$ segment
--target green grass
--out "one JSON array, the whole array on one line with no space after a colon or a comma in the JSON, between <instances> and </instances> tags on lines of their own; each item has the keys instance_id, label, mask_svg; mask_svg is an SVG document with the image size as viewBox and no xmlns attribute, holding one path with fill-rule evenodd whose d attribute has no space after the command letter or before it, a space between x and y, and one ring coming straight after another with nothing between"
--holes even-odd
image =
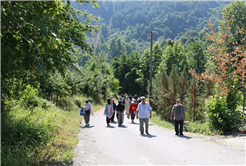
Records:
<instances>
[{"instance_id":1,"label":"green grass","mask_svg":"<svg viewBox=\"0 0 246 166\"><path fill-rule=\"evenodd\" d=\"M154 113L152 110L152 119L151 117L150 122L152 122L152 123L162 127L164 127L171 130L172 129L174 129L174 125L171 123L162 119L161 120L161 116L157 115L155 111Z\"/></svg>"},{"instance_id":2,"label":"green grass","mask_svg":"<svg viewBox=\"0 0 246 166\"><path fill-rule=\"evenodd\" d=\"M211 132L207 123L193 122L185 121L184 126L184 131L187 131L193 133L199 133L207 135L216 135L216 133L215 132ZM152 111L152 119L151 117L150 122L159 126L164 127L171 130L175 128L174 127L173 123L171 123L161 118L161 116L156 114L156 112Z\"/></svg>"},{"instance_id":3,"label":"green grass","mask_svg":"<svg viewBox=\"0 0 246 166\"><path fill-rule=\"evenodd\" d=\"M193 137L198 138L205 139L205 137L199 136L195 136Z\"/></svg>"},{"instance_id":4,"label":"green grass","mask_svg":"<svg viewBox=\"0 0 246 166\"><path fill-rule=\"evenodd\" d=\"M214 139L207 139L209 140L205 140L208 141L216 143L221 143L219 142Z\"/></svg>"},{"instance_id":5,"label":"green grass","mask_svg":"<svg viewBox=\"0 0 246 166\"><path fill-rule=\"evenodd\" d=\"M85 97L76 96L77 99L69 97L63 99L62 105L56 106L51 104L49 101L42 99L42 104L39 103L40 99L38 98L35 99L35 106L24 104L27 102L12 100L8 102L8 113L2 116L2 138L1 165L14 165L18 166L21 165L25 166L32 165L46 165L55 161L63 161L67 162L71 160L74 155L73 151L78 142L77 135L80 129L80 124L79 122L82 118L79 113L78 100L84 101ZM98 104L93 104L93 100L92 102L95 112L104 106Z\"/></svg>"}]
</instances>

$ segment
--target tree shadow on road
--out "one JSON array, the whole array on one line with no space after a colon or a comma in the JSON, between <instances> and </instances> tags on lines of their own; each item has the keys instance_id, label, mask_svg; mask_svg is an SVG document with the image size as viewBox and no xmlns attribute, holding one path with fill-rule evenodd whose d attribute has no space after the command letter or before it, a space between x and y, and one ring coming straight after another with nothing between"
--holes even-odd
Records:
<instances>
[{"instance_id":1,"label":"tree shadow on road","mask_svg":"<svg viewBox=\"0 0 246 166\"><path fill-rule=\"evenodd\" d=\"M146 134L147 135L143 134L140 136L150 138L156 137L156 135Z\"/></svg>"},{"instance_id":2,"label":"tree shadow on road","mask_svg":"<svg viewBox=\"0 0 246 166\"><path fill-rule=\"evenodd\" d=\"M92 128L96 126L82 126L84 127L80 127L83 128Z\"/></svg>"},{"instance_id":3,"label":"tree shadow on road","mask_svg":"<svg viewBox=\"0 0 246 166\"><path fill-rule=\"evenodd\" d=\"M192 137L183 135L183 136L180 135L176 135L181 138L190 139L194 137Z\"/></svg>"}]
</instances>

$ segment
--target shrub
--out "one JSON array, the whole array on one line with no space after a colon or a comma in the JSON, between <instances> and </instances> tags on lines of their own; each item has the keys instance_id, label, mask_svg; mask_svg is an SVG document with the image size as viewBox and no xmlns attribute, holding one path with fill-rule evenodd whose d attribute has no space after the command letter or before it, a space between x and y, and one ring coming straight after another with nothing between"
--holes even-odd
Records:
<instances>
[{"instance_id":1,"label":"shrub","mask_svg":"<svg viewBox=\"0 0 246 166\"><path fill-rule=\"evenodd\" d=\"M209 135L211 134L211 131L207 123L194 122L186 121L184 123L184 131L188 131L194 133L199 133Z\"/></svg>"},{"instance_id":2,"label":"shrub","mask_svg":"<svg viewBox=\"0 0 246 166\"><path fill-rule=\"evenodd\" d=\"M43 156L39 155L44 149L47 143L53 139L55 134L58 130L57 126L63 123L63 122L66 117L66 112L62 113L61 114L61 110L55 107L52 107L48 109L44 109L40 107L36 107L29 109L20 105L16 105L7 113L2 116L2 122L3 120L2 129L2 161L2 165L35 165L39 162L45 158L42 158L48 154L44 154Z\"/></svg>"},{"instance_id":3,"label":"shrub","mask_svg":"<svg viewBox=\"0 0 246 166\"><path fill-rule=\"evenodd\" d=\"M83 103L87 100L89 100L90 103L95 104L97 103L92 99L93 98L81 96L75 95L74 94L73 99L76 105L80 108Z\"/></svg>"},{"instance_id":4,"label":"shrub","mask_svg":"<svg viewBox=\"0 0 246 166\"><path fill-rule=\"evenodd\" d=\"M80 103L75 104L75 100L74 102L73 98L69 97L65 97L67 98L63 98L59 100L56 102L56 106L57 106L66 111L70 111L78 109L78 105L76 105Z\"/></svg>"},{"instance_id":5,"label":"shrub","mask_svg":"<svg viewBox=\"0 0 246 166\"><path fill-rule=\"evenodd\" d=\"M34 88L30 85L27 85L25 89L21 92L20 93L20 102L19 104L26 107L26 108L30 108L33 109L35 107L47 108L52 106L52 103L49 101L40 97L38 97L39 93L38 89ZM11 102L11 100L7 101L6 102ZM8 103L9 106L10 103Z\"/></svg>"},{"instance_id":6,"label":"shrub","mask_svg":"<svg viewBox=\"0 0 246 166\"><path fill-rule=\"evenodd\" d=\"M242 102L242 97L240 93L234 92L236 93L229 93L231 94L227 96L223 96L218 94L211 96L205 101L206 109L207 109L206 114L207 119L208 117L209 122L209 126L212 130L216 130L220 131L224 133L227 131L235 131L239 129L242 125L243 115L242 116L242 111L240 109L240 105ZM228 98L234 99L233 100L233 102L228 102Z\"/></svg>"}]
</instances>

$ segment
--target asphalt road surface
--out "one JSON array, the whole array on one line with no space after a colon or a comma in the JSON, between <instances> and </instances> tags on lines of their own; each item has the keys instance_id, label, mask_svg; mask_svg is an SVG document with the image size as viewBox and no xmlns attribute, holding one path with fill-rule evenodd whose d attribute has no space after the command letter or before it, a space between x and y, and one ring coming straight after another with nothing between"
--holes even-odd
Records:
<instances>
[{"instance_id":1,"label":"asphalt road surface","mask_svg":"<svg viewBox=\"0 0 246 166\"><path fill-rule=\"evenodd\" d=\"M125 115L123 126L122 127L118 127L117 123L111 123L111 127L106 127L106 118L103 114L103 109L97 112L91 118L89 127L84 127L84 120L81 126L81 130L78 135L79 142L75 150L77 154L73 159L72 165L76 166L83 165L245 165L245 151L240 151L219 143L204 140L204 139L193 137L188 133L184 132L184 136L175 136L175 131L153 125L149 126L149 135L141 135L139 131L139 122L135 118L135 124L131 124L129 119L127 119Z\"/></svg>"}]
</instances>

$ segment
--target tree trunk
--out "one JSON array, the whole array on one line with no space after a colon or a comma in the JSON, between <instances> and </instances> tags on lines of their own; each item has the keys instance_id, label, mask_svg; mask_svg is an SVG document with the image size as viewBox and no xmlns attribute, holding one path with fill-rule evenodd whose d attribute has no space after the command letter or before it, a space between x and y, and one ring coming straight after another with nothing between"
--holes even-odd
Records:
<instances>
[{"instance_id":1,"label":"tree trunk","mask_svg":"<svg viewBox=\"0 0 246 166\"><path fill-rule=\"evenodd\" d=\"M51 93L51 99L53 104L53 100L54 92Z\"/></svg>"},{"instance_id":2,"label":"tree trunk","mask_svg":"<svg viewBox=\"0 0 246 166\"><path fill-rule=\"evenodd\" d=\"M4 108L3 95L3 89L4 85L3 84L4 80L3 76L0 75L0 114L3 114L4 112Z\"/></svg>"}]
</instances>

